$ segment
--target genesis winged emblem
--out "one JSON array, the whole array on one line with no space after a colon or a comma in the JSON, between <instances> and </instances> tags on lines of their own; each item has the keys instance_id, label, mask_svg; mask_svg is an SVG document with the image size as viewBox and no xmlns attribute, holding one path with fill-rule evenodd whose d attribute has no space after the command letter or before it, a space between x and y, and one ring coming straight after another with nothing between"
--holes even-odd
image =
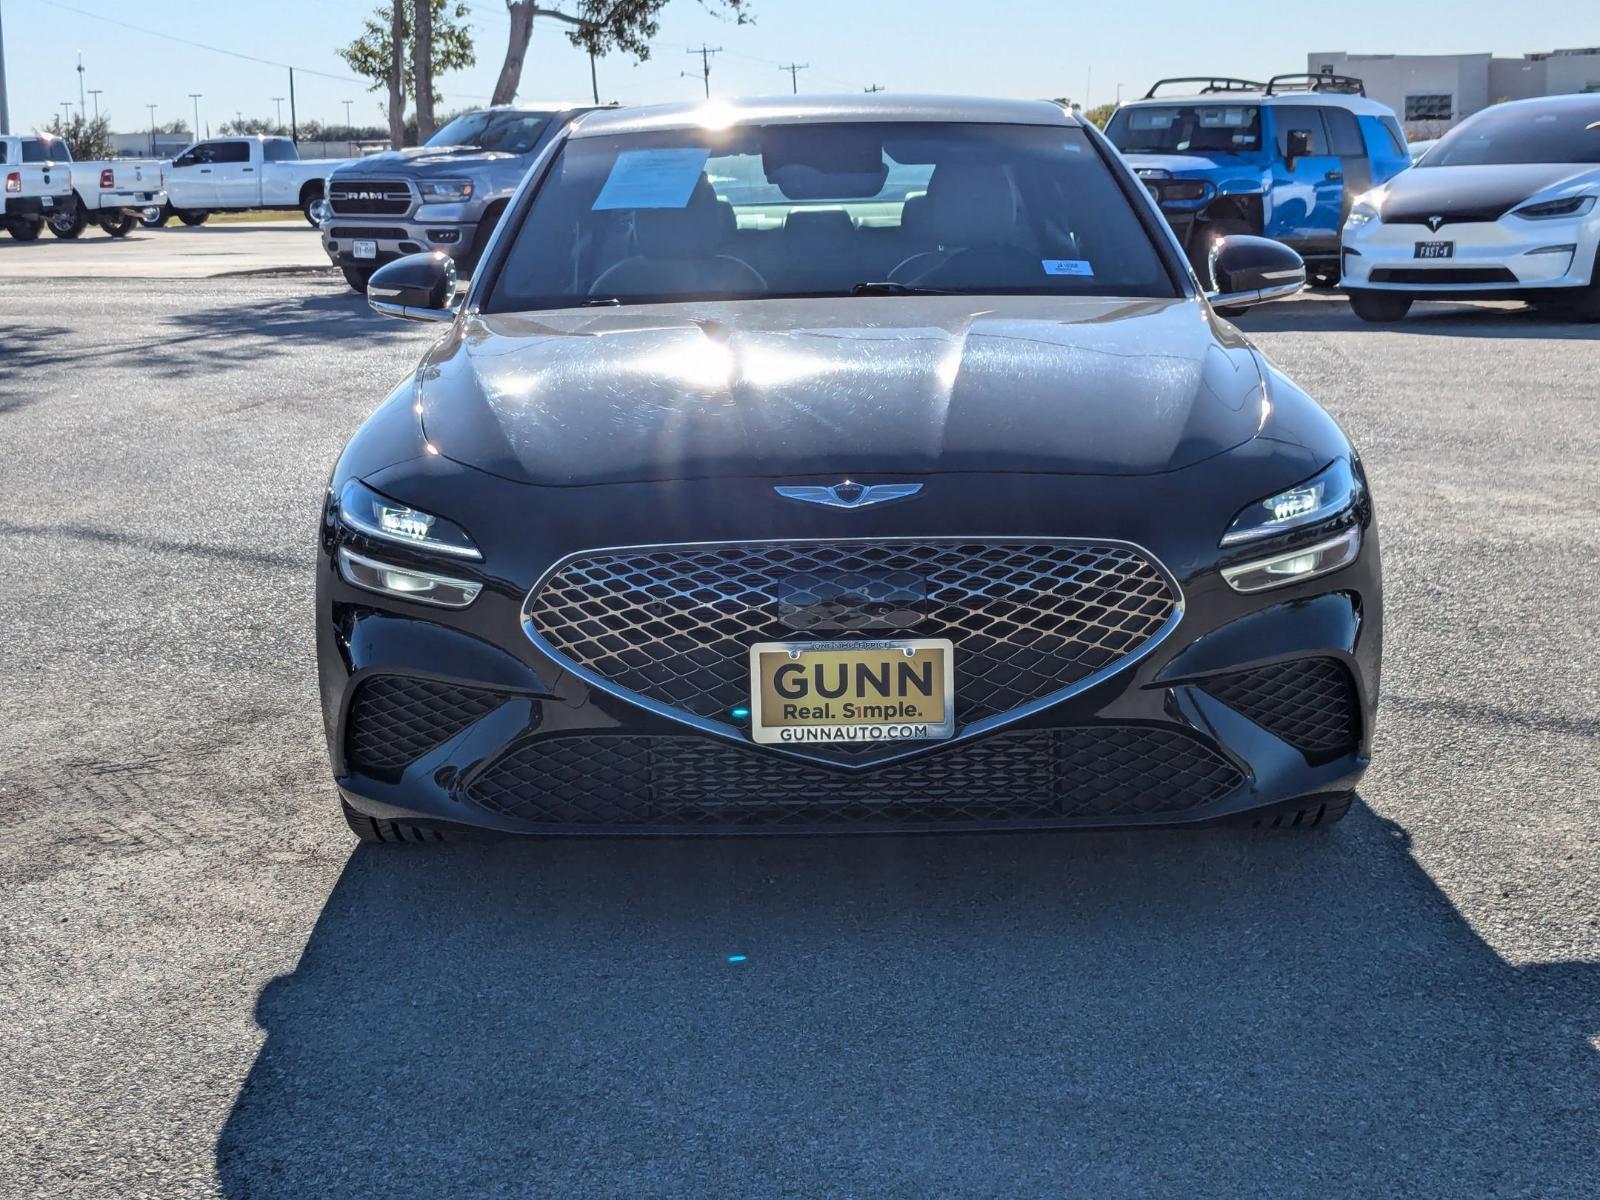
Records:
<instances>
[{"instance_id":1,"label":"genesis winged emblem","mask_svg":"<svg viewBox=\"0 0 1600 1200\"><path fill-rule=\"evenodd\" d=\"M856 508L908 498L921 492L923 485L919 483L863 484L848 480L832 486L777 486L773 489L782 497L803 502L843 508Z\"/></svg>"}]
</instances>

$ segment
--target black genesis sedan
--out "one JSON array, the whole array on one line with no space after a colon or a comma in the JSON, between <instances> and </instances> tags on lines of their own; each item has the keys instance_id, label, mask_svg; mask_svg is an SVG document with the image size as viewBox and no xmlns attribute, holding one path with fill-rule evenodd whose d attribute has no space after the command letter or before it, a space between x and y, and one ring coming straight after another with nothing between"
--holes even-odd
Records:
<instances>
[{"instance_id":1,"label":"black genesis sedan","mask_svg":"<svg viewBox=\"0 0 1600 1200\"><path fill-rule=\"evenodd\" d=\"M1378 689L1382 621L1378 539L1361 461L1337 424L1216 313L1300 288L1304 265L1276 242L1229 237L1212 261L1219 294L1204 296L1158 209L1098 131L1049 103L851 96L597 112L580 119L533 166L463 297L448 257L410 256L374 275L368 301L393 316L448 322L441 339L353 437L334 470L322 525L316 605L321 695L334 774L353 830L369 841L429 840L464 826L523 833L634 834L1020 829L1232 822L1305 828L1340 818L1368 761Z\"/></svg>"}]
</instances>

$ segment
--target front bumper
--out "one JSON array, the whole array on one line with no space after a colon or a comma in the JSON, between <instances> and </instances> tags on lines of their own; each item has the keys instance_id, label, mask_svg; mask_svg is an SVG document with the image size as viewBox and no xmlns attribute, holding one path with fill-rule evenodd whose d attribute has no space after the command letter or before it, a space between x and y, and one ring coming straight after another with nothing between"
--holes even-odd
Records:
<instances>
[{"instance_id":1,"label":"front bumper","mask_svg":"<svg viewBox=\"0 0 1600 1200\"><path fill-rule=\"evenodd\" d=\"M465 260L474 246L477 222L436 222L418 223L409 219L398 221L389 219L364 221L334 215L320 226L323 247L333 265L340 267L374 268L406 255L440 250L458 261ZM375 243L375 254L371 257L357 257L354 244L359 241Z\"/></svg>"},{"instance_id":2,"label":"front bumper","mask_svg":"<svg viewBox=\"0 0 1600 1200\"><path fill-rule=\"evenodd\" d=\"M1181 590L1181 617L1148 652L1056 701L1011 710L996 728L948 743L923 743L904 757L869 764L810 761L690 722L594 681L527 635L522 625L530 586L568 552L616 542L582 528L594 518L576 518L565 546L533 549L526 559L474 575L469 565L426 560L430 569L483 580L484 590L472 607L452 613L353 589L337 572L339 545L402 565L425 560L326 524L318 578L318 651L326 732L337 785L350 805L372 817L546 834L795 833L1110 827L1208 823L1246 811L1353 788L1368 764L1378 688L1382 619L1378 536L1368 508L1359 558L1322 579L1246 597L1230 590L1212 560L1198 567L1180 532L1148 552L1172 569ZM747 504L720 502L698 531L719 542L760 528L759 543L793 536L827 541L862 528L858 514L817 516L755 493ZM683 486L633 485L604 489L629 512L681 512ZM1060 482L1059 511L1093 511L1093 494L1147 481ZM887 506L871 537L915 537L913 506ZM996 519L978 503L953 536L975 538ZM530 511L525 500L501 511Z\"/></svg>"},{"instance_id":3,"label":"front bumper","mask_svg":"<svg viewBox=\"0 0 1600 1200\"><path fill-rule=\"evenodd\" d=\"M1600 221L1593 213L1573 220L1528 220L1510 215L1493 222L1445 223L1435 232L1423 224L1373 222L1345 228L1342 244L1342 278L1347 287L1423 296L1431 294L1507 294L1589 286L1592 280L1600 247ZM1452 242L1453 256L1444 259L1415 257L1418 243Z\"/></svg>"}]
</instances>

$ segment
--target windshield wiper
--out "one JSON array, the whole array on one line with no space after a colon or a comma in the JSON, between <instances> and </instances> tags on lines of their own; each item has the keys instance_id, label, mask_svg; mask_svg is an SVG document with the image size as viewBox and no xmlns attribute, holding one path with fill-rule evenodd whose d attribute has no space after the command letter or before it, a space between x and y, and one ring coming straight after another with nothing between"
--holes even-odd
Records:
<instances>
[{"instance_id":1,"label":"windshield wiper","mask_svg":"<svg viewBox=\"0 0 1600 1200\"><path fill-rule=\"evenodd\" d=\"M580 307L621 306L621 301L616 297L591 297L582 301Z\"/></svg>"},{"instance_id":2,"label":"windshield wiper","mask_svg":"<svg viewBox=\"0 0 1600 1200\"><path fill-rule=\"evenodd\" d=\"M959 293L946 289L920 287L889 281L856 282L849 290L852 296L902 295L954 295Z\"/></svg>"}]
</instances>

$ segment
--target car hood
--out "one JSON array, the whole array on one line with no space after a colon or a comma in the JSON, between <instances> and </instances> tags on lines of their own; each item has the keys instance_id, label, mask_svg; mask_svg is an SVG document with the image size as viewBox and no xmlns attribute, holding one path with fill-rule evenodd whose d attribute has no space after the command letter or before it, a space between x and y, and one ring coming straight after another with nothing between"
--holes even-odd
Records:
<instances>
[{"instance_id":1,"label":"car hood","mask_svg":"<svg viewBox=\"0 0 1600 1200\"><path fill-rule=\"evenodd\" d=\"M1195 300L1010 297L883 297L695 303L468 317L424 362L419 380L422 430L431 448L452 459L520 482L573 485L717 477L851 476L998 471L1132 475L1176 470L1253 438L1266 414L1263 380L1247 342Z\"/></svg>"},{"instance_id":2,"label":"car hood","mask_svg":"<svg viewBox=\"0 0 1600 1200\"><path fill-rule=\"evenodd\" d=\"M377 177L393 174L398 171L408 174L421 175L449 173L480 162L495 162L515 157L505 153L468 146L438 147L425 146L385 152L356 160L338 172L339 177Z\"/></svg>"},{"instance_id":3,"label":"car hood","mask_svg":"<svg viewBox=\"0 0 1600 1200\"><path fill-rule=\"evenodd\" d=\"M1381 210L1384 221L1421 221L1432 215L1468 217L1492 221L1534 195L1565 184L1576 184L1600 180L1600 169L1592 164L1493 164L1411 168L1398 174L1381 188Z\"/></svg>"}]
</instances>

